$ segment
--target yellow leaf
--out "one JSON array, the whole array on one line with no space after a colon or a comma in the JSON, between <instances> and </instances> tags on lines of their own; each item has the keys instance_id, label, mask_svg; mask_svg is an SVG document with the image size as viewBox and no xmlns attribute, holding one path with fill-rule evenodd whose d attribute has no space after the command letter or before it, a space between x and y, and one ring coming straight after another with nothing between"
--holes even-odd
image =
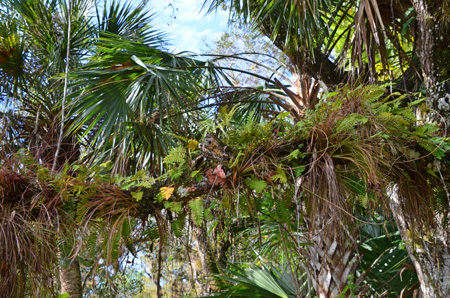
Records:
<instances>
[{"instance_id":1,"label":"yellow leaf","mask_svg":"<svg viewBox=\"0 0 450 298\"><path fill-rule=\"evenodd\" d=\"M189 141L188 139L188 143L187 145L188 149L192 151L196 149L197 149L198 144L199 143L195 140L190 139Z\"/></svg>"},{"instance_id":2,"label":"yellow leaf","mask_svg":"<svg viewBox=\"0 0 450 298\"><path fill-rule=\"evenodd\" d=\"M172 187L163 187L161 188L160 189L161 195L164 200L168 200L172 195L174 191L174 188Z\"/></svg>"}]
</instances>

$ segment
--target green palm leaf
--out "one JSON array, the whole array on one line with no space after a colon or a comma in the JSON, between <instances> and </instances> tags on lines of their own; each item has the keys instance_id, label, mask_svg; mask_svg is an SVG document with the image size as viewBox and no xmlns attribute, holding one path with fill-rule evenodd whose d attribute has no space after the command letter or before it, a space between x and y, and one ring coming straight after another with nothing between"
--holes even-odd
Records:
<instances>
[{"instance_id":1,"label":"green palm leaf","mask_svg":"<svg viewBox=\"0 0 450 298\"><path fill-rule=\"evenodd\" d=\"M225 280L229 283L225 285L221 285L222 291L214 295L207 297L250 297L273 298L291 298L298 297L294 286L295 282L290 274L285 269L271 268L265 266L261 267L252 266L252 268L244 269L235 268L225 271L233 277L225 277ZM304 281L302 287L307 288L307 281L303 279L306 273L304 273L301 278ZM308 297L308 291L305 292L302 288L301 293Z\"/></svg>"},{"instance_id":2,"label":"green palm leaf","mask_svg":"<svg viewBox=\"0 0 450 298\"><path fill-rule=\"evenodd\" d=\"M105 36L105 33L111 33L128 40L156 46L154 43L163 43L165 39L165 35L159 32L153 30L151 25L153 16L147 8L144 2L139 3L135 8L131 2L119 3L114 0L110 1L105 0L103 3L102 12L97 14L97 30L100 36L101 37ZM157 38L153 37L151 32L159 34L161 35ZM96 7L97 11L100 7Z\"/></svg>"},{"instance_id":3,"label":"green palm leaf","mask_svg":"<svg viewBox=\"0 0 450 298\"><path fill-rule=\"evenodd\" d=\"M327 12L333 7L335 1L319 0L314 1L302 0L301 1L295 0L284 1L280 0L270 1L253 1L249 0L243 1L231 1L230 3L222 0L208 0L204 2L203 6L208 8L208 13L224 6L229 6L232 12L231 18L241 19L247 22L252 23L267 33L273 40L278 39L280 43L293 50L302 46L306 46L306 48L313 49L316 40L321 40L321 36L326 33L325 29L326 25L324 21Z\"/></svg>"},{"instance_id":4,"label":"green palm leaf","mask_svg":"<svg viewBox=\"0 0 450 298\"><path fill-rule=\"evenodd\" d=\"M112 34L107 34L100 38L96 46L98 54L92 57L92 62L81 69L72 72L71 79L76 82L71 87L77 91L72 94L71 116L75 118L73 130L86 126L85 136L93 136L97 148L112 150L121 147L121 153L131 152L132 144L138 148L159 149L152 153L150 151L140 152L139 160L143 161L151 154L167 152L165 148L173 144L161 131L175 127L181 134L191 134L190 123L198 114L195 109L206 99L200 95L215 85L220 78L220 73L210 67L210 63L197 60L185 53L171 54L160 49L138 42L133 42ZM159 43L161 35L150 32L147 37L153 36L157 43ZM148 128L147 133L142 127ZM146 133L146 136L136 134Z\"/></svg>"}]
</instances>

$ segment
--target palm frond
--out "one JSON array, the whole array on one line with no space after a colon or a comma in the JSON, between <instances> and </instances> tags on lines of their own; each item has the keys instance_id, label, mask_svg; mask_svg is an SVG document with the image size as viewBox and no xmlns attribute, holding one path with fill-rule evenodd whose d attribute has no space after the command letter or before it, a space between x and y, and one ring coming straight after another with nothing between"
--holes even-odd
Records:
<instances>
[{"instance_id":1,"label":"palm frond","mask_svg":"<svg viewBox=\"0 0 450 298\"><path fill-rule=\"evenodd\" d=\"M108 34L114 34L128 40L136 42L140 42L147 45L156 47L164 45L166 42L166 38L165 34L152 29L153 16L147 8L145 3L143 1L134 8L131 2L119 3L114 0L110 1L105 0L103 3L101 15L98 12L97 19L97 31L100 37L103 37ZM96 10L100 9L97 5Z\"/></svg>"},{"instance_id":2,"label":"palm frond","mask_svg":"<svg viewBox=\"0 0 450 298\"><path fill-rule=\"evenodd\" d=\"M298 297L298 295L304 295L304 297L312 297L312 293L308 286L306 273L303 273L302 276L298 277L301 285L300 291L298 294L294 285L299 283L298 281L294 281L292 275L284 268L269 267L265 266L259 267L255 266L245 269L241 269L235 266L233 268L225 271L232 277L223 277L228 283L219 286L223 289L219 293L208 297L244 297L291 298Z\"/></svg>"},{"instance_id":3,"label":"palm frond","mask_svg":"<svg viewBox=\"0 0 450 298\"><path fill-rule=\"evenodd\" d=\"M139 146L143 145L142 149L159 148L163 153L171 142L158 131L176 128L186 134L191 134L190 127L191 118L196 116L195 109L204 99L200 96L203 92L218 84L220 73L211 68L209 62L200 61L186 54L171 54L145 44L128 41L114 35L100 38L98 45L99 55L92 58L92 62L82 69L72 72L71 78L77 82L71 86L78 91L71 95L74 100L71 109L71 115L75 118L73 130L86 125L85 135L94 134L95 146L103 149L108 148L114 150L120 147L121 154L127 152L131 152L131 144ZM155 131L157 138L136 135L137 132L145 133L142 129L136 130L136 128L145 126L152 129L151 134ZM124 137L131 142L122 143L118 140ZM142 152L143 156L149 156L150 152ZM152 145L149 140L157 143Z\"/></svg>"},{"instance_id":4,"label":"palm frond","mask_svg":"<svg viewBox=\"0 0 450 298\"><path fill-rule=\"evenodd\" d=\"M10 100L20 96L18 93L25 87L24 85L26 81L26 65L28 61L26 53L27 47L26 38L21 34L17 20L13 19L0 23L0 77L1 87L0 91L2 95L2 100L7 100L6 105L10 104Z\"/></svg>"},{"instance_id":5,"label":"palm frond","mask_svg":"<svg viewBox=\"0 0 450 298\"><path fill-rule=\"evenodd\" d=\"M362 256L361 261L361 268L359 269L362 273L358 280L363 281L367 288L367 295L380 295L387 290L390 295L400 296L403 292L404 297L409 297L413 290L419 287L418 280L414 268L402 241L399 233L395 226L392 222L383 222L383 217L376 220L372 221L361 229L361 239L363 239L359 249Z\"/></svg>"},{"instance_id":6,"label":"palm frond","mask_svg":"<svg viewBox=\"0 0 450 298\"><path fill-rule=\"evenodd\" d=\"M203 7L208 8L208 12L212 12L224 6L229 6L231 13L230 18L240 19L253 24L260 28L274 40L276 39L287 49L295 50L299 47L303 47L307 49L313 49L317 40L321 40L326 32L326 24L323 18L333 5L333 1L310 1L304 0L300 1L294 0L285 2L280 0L255 2L253 1L232 1L229 3L222 0L204 1Z\"/></svg>"}]
</instances>

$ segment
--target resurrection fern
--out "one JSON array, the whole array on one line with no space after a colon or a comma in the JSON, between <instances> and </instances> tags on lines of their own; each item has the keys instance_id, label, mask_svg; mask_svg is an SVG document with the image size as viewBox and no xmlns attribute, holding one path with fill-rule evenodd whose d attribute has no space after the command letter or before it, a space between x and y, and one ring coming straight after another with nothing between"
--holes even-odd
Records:
<instances>
[{"instance_id":1,"label":"resurrection fern","mask_svg":"<svg viewBox=\"0 0 450 298\"><path fill-rule=\"evenodd\" d=\"M211 211L211 209L206 209L204 213L204 218L206 222L209 222L214 220L214 216Z\"/></svg>"},{"instance_id":2,"label":"resurrection fern","mask_svg":"<svg viewBox=\"0 0 450 298\"><path fill-rule=\"evenodd\" d=\"M181 177L186 170L188 169L186 161L186 149L181 146L174 148L170 150L168 155L165 157L163 162L167 165L168 165L170 169L167 174L171 177L172 180L175 180Z\"/></svg>"},{"instance_id":3,"label":"resurrection fern","mask_svg":"<svg viewBox=\"0 0 450 298\"><path fill-rule=\"evenodd\" d=\"M189 206L191 210L191 213L193 217L195 223L199 226L201 226L203 222L204 216L204 209L202 200L199 198L200 199L193 200L189 202Z\"/></svg>"},{"instance_id":4,"label":"resurrection fern","mask_svg":"<svg viewBox=\"0 0 450 298\"><path fill-rule=\"evenodd\" d=\"M175 167L168 171L168 175L170 176L172 180L175 180L179 178L183 175L184 171L183 172L183 167L179 166L181 167Z\"/></svg>"},{"instance_id":5,"label":"resurrection fern","mask_svg":"<svg viewBox=\"0 0 450 298\"><path fill-rule=\"evenodd\" d=\"M433 154L437 159L441 159L446 156L446 152L450 151L450 143L448 138L434 137L433 137L429 139L431 141L430 142L434 143L435 147Z\"/></svg>"},{"instance_id":6,"label":"resurrection fern","mask_svg":"<svg viewBox=\"0 0 450 298\"><path fill-rule=\"evenodd\" d=\"M346 131L350 129L354 129L357 124L366 124L369 119L369 118L359 114L350 114L346 117L342 119L341 119L340 123L336 126L336 132L339 132Z\"/></svg>"},{"instance_id":7,"label":"resurrection fern","mask_svg":"<svg viewBox=\"0 0 450 298\"><path fill-rule=\"evenodd\" d=\"M168 154L164 159L164 163L170 165L174 165L178 163L178 164L183 162L185 158L185 149L181 146L177 147L176 147L170 150Z\"/></svg>"},{"instance_id":8,"label":"resurrection fern","mask_svg":"<svg viewBox=\"0 0 450 298\"><path fill-rule=\"evenodd\" d=\"M428 135L430 135L439 131L440 130L439 126L429 123L427 123L416 127L416 131L414 133L419 136L425 137Z\"/></svg>"},{"instance_id":9,"label":"resurrection fern","mask_svg":"<svg viewBox=\"0 0 450 298\"><path fill-rule=\"evenodd\" d=\"M238 111L239 107L238 105L235 105L229 112L227 107L223 107L218 111L220 111L219 116L221 121L219 126L220 128L221 129L225 131L228 128L226 127L230 127L233 122L233 120L237 111Z\"/></svg>"},{"instance_id":10,"label":"resurrection fern","mask_svg":"<svg viewBox=\"0 0 450 298\"><path fill-rule=\"evenodd\" d=\"M441 214L447 214L450 210L450 199L447 194L445 190L441 189L439 189L435 194L434 208ZM449 218L447 217L443 217L444 223L447 227L449 222Z\"/></svg>"},{"instance_id":11,"label":"resurrection fern","mask_svg":"<svg viewBox=\"0 0 450 298\"><path fill-rule=\"evenodd\" d=\"M428 152L436 152L436 146L428 141L419 139L417 142L418 142L418 144ZM435 156L438 157L439 155L436 156L436 153Z\"/></svg>"},{"instance_id":12,"label":"resurrection fern","mask_svg":"<svg viewBox=\"0 0 450 298\"><path fill-rule=\"evenodd\" d=\"M182 237L185 224L186 215L185 213L181 213L176 220L171 221L171 227L173 232L175 236L179 238Z\"/></svg>"},{"instance_id":13,"label":"resurrection fern","mask_svg":"<svg viewBox=\"0 0 450 298\"><path fill-rule=\"evenodd\" d=\"M282 184L287 183L287 178L286 174L281 167L281 165L280 164L277 168L277 174L274 175L270 177L271 180L275 182L277 181Z\"/></svg>"},{"instance_id":14,"label":"resurrection fern","mask_svg":"<svg viewBox=\"0 0 450 298\"><path fill-rule=\"evenodd\" d=\"M299 158L300 157L304 157L304 153L300 153L302 152L298 149L296 149L293 151L285 158L288 162Z\"/></svg>"},{"instance_id":15,"label":"resurrection fern","mask_svg":"<svg viewBox=\"0 0 450 298\"><path fill-rule=\"evenodd\" d=\"M151 227L147 229L146 229L143 234L146 237L151 240L154 240L159 239L159 232L157 227Z\"/></svg>"},{"instance_id":16,"label":"resurrection fern","mask_svg":"<svg viewBox=\"0 0 450 298\"><path fill-rule=\"evenodd\" d=\"M280 202L276 202L276 218L282 223L287 223L290 221L291 217L291 211L287 205L284 201L278 201Z\"/></svg>"},{"instance_id":17,"label":"resurrection fern","mask_svg":"<svg viewBox=\"0 0 450 298\"><path fill-rule=\"evenodd\" d=\"M268 185L266 181L253 178L253 179L245 181L246 185L250 187L253 190L259 193L263 191L267 186Z\"/></svg>"}]
</instances>

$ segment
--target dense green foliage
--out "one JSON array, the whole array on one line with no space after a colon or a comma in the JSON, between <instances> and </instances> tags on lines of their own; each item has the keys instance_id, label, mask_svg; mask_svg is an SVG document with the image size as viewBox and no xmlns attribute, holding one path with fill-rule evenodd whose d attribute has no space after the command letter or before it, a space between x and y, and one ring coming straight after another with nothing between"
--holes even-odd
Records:
<instances>
[{"instance_id":1,"label":"dense green foliage","mask_svg":"<svg viewBox=\"0 0 450 298\"><path fill-rule=\"evenodd\" d=\"M448 250L438 238L448 232L450 150L445 109L446 98L447 63L439 64L438 82L428 76L434 58L441 59L446 42L436 39L431 60L424 55L421 14L414 1L398 1L360 1L205 1L211 11L220 7L231 10L234 22L245 24L241 53L236 53L228 35L222 37L214 54L198 56L167 51L166 36L151 26L152 17L145 5L107 1L7 0L0 7L0 223L0 297L56 297L66 291L79 298L82 292L67 288L66 282L84 290L85 297L140 297L150 293L159 297L213 296L218 297L412 297L432 284L436 298L443 296L447 282L431 276L424 280L418 252L446 271L446 257ZM444 1L435 14L436 27L429 34L446 33L448 3ZM256 39L261 34L267 37L249 46L249 37ZM436 250L429 254L427 243L436 243ZM80 278L67 277L67 272L74 269ZM401 201L401 212L395 208L395 201Z\"/></svg>"}]
</instances>

